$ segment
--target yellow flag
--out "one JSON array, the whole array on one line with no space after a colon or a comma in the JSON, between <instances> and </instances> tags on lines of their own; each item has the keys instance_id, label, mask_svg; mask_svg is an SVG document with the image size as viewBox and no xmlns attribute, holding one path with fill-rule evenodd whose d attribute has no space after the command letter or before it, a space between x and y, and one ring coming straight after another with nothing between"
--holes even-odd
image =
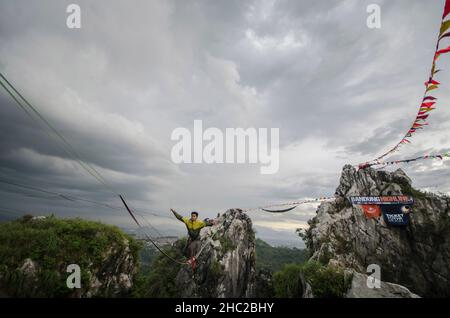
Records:
<instances>
[{"instance_id":1,"label":"yellow flag","mask_svg":"<svg viewBox=\"0 0 450 318\"><path fill-rule=\"evenodd\" d=\"M438 86L438 85L434 84L434 85L427 86L429 87L426 89L426 92L433 90L439 87Z\"/></svg>"},{"instance_id":2,"label":"yellow flag","mask_svg":"<svg viewBox=\"0 0 450 318\"><path fill-rule=\"evenodd\" d=\"M443 22L441 25L439 36L443 35L445 31L449 29L450 27L450 20Z\"/></svg>"}]
</instances>

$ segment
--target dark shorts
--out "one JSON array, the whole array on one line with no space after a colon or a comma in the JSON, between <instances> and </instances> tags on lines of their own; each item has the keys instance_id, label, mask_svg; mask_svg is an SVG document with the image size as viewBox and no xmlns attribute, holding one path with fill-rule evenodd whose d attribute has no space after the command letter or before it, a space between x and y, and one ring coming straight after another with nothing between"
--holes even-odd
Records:
<instances>
[{"instance_id":1,"label":"dark shorts","mask_svg":"<svg viewBox=\"0 0 450 318\"><path fill-rule=\"evenodd\" d=\"M197 239L193 239L190 237L188 237L183 253L186 257L190 258L196 255L196 254L200 247L200 241L197 237Z\"/></svg>"}]
</instances>

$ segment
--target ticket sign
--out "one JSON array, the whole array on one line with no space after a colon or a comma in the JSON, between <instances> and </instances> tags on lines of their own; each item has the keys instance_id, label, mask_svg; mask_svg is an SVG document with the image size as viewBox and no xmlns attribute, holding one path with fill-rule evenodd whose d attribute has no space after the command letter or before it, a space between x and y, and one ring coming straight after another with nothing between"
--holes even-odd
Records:
<instances>
[{"instance_id":1,"label":"ticket sign","mask_svg":"<svg viewBox=\"0 0 450 318\"><path fill-rule=\"evenodd\" d=\"M397 204L387 205L380 206L383 214L383 218L386 224L390 226L405 226L409 224L410 217L411 207L410 205Z\"/></svg>"}]
</instances>

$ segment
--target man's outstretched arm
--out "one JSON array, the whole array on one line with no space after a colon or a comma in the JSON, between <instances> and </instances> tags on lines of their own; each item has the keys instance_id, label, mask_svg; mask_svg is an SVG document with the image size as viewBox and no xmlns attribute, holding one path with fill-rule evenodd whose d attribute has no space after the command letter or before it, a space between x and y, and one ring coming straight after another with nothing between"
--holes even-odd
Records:
<instances>
[{"instance_id":1,"label":"man's outstretched arm","mask_svg":"<svg viewBox=\"0 0 450 318\"><path fill-rule=\"evenodd\" d=\"M171 211L177 219L183 222L184 222L183 217L178 213L174 210L172 209L170 209Z\"/></svg>"}]
</instances>

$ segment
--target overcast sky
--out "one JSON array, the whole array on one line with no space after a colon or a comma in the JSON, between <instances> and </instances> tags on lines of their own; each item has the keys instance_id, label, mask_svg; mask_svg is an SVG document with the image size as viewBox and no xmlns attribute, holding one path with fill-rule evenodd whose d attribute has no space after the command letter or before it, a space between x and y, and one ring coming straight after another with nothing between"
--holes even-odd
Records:
<instances>
[{"instance_id":1,"label":"overcast sky","mask_svg":"<svg viewBox=\"0 0 450 318\"><path fill-rule=\"evenodd\" d=\"M133 207L138 209L163 235L181 235L185 229L168 213L170 206L184 213L197 209L202 217L211 217L232 207L252 207L304 198L334 195L344 163L356 164L376 157L396 144L410 126L417 112L431 64L444 1L403 0L267 1L105 1L0 1L0 69L10 80L70 142L81 156L98 170L117 192L124 193ZM29 120L2 89L0 96L0 179L18 182L50 191L78 196L120 207L120 202L60 149L57 142L46 134L44 128ZM232 128L239 127L280 128L280 167L277 174L260 175L260 165L212 164L174 164L171 160L171 132L179 126L192 130L194 119L202 119L204 127ZM83 217L134 229L127 212L69 200L0 183L0 213L4 218L29 213L40 215L52 213L64 217ZM394 159L450 150L450 65L448 56L442 56L438 64L444 70L435 77L442 83L434 95L439 98L436 111L430 115L429 126L414 137L412 145L404 146ZM258 236L273 244L303 245L294 232L316 213L312 203L280 216L250 211ZM417 188L450 193L449 161L426 161L402 166ZM71 2L81 6L81 29L68 29L66 8ZM368 29L366 6L373 3L381 6L381 29ZM156 217L148 212L167 216Z\"/></svg>"}]
</instances>

